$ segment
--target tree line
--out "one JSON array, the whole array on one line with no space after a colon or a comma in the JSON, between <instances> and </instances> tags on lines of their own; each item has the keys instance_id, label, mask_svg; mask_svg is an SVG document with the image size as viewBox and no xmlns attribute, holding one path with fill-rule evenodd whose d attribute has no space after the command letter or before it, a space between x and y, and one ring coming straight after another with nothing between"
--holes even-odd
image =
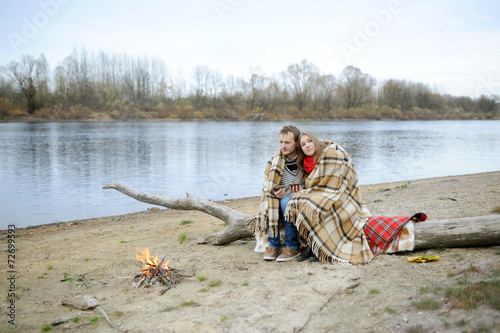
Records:
<instances>
[{"instance_id":1,"label":"tree line","mask_svg":"<svg viewBox=\"0 0 500 333\"><path fill-rule=\"evenodd\" d=\"M285 71L267 76L255 70L248 77L224 76L218 71L203 65L196 66L190 75L189 84L185 78L171 76L163 59L140 56L109 54L103 51L93 54L83 49L76 49L52 70L44 54L37 57L28 54L0 67L0 120L33 119L66 120L75 119L196 119L245 120L309 119L499 119L499 97L495 95L474 98L437 93L426 84L392 79L378 82L371 76L352 66L346 66L338 76L323 73L312 63L306 60L289 65Z\"/></svg>"}]
</instances>

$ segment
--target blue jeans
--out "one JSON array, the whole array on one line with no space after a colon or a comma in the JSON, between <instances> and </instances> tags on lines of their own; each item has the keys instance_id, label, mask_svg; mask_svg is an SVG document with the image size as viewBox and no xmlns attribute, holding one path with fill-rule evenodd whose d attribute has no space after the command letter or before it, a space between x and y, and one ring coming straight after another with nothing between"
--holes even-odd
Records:
<instances>
[{"instance_id":1,"label":"blue jeans","mask_svg":"<svg viewBox=\"0 0 500 333\"><path fill-rule=\"evenodd\" d=\"M298 234L297 229L294 224L287 221L285 221L284 214L287 205L291 198L292 197L284 197L280 199L279 210L279 218L278 223L280 227L284 223L285 233L285 246L289 248L294 250L299 248ZM279 233L278 229L278 237L271 237L268 235L269 246L276 247L274 248L281 249L281 243Z\"/></svg>"}]
</instances>

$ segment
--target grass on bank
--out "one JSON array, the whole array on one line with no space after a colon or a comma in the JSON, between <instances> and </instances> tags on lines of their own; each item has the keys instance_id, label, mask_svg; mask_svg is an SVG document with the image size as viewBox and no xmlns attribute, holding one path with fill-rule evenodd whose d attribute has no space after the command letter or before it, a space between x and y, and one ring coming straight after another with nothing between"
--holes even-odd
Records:
<instances>
[{"instance_id":1,"label":"grass on bank","mask_svg":"<svg viewBox=\"0 0 500 333\"><path fill-rule=\"evenodd\" d=\"M160 311L161 312L167 312L179 309L185 307L195 306L199 306L199 304L194 301L186 301L188 302L183 302L179 305L170 307L168 307Z\"/></svg>"},{"instance_id":2,"label":"grass on bank","mask_svg":"<svg viewBox=\"0 0 500 333\"><path fill-rule=\"evenodd\" d=\"M489 276L484 278L479 281L475 282L465 279L458 280L453 284L445 288L440 286L428 287L421 287L419 290L420 293L432 293L434 294L443 293L446 298L453 303L454 307L468 310L477 308L481 303L493 309L500 310L500 271L497 270L492 272ZM441 303L431 298L428 297L411 303L415 308L422 310L435 310L441 307ZM475 266L471 265L470 267L453 274L449 274L448 277L453 277L462 274L467 275L469 273L482 273Z\"/></svg>"},{"instance_id":3,"label":"grass on bank","mask_svg":"<svg viewBox=\"0 0 500 333\"><path fill-rule=\"evenodd\" d=\"M196 276L199 281L205 281L208 277L210 275L206 274L197 274L197 276Z\"/></svg>"},{"instance_id":4,"label":"grass on bank","mask_svg":"<svg viewBox=\"0 0 500 333\"><path fill-rule=\"evenodd\" d=\"M215 281L209 284L209 288L210 287L220 286L222 283L222 281L218 280L216 281Z\"/></svg>"},{"instance_id":5,"label":"grass on bank","mask_svg":"<svg viewBox=\"0 0 500 333\"><path fill-rule=\"evenodd\" d=\"M455 285L447 288L444 294L455 302L455 306L466 309L475 309L478 305L483 303L496 310L500 310L500 280L498 277L490 281L481 281L474 283L467 281L460 281Z\"/></svg>"},{"instance_id":6,"label":"grass on bank","mask_svg":"<svg viewBox=\"0 0 500 333\"><path fill-rule=\"evenodd\" d=\"M468 268L463 269L457 272L450 272L448 273L448 277L453 277L464 274L465 275L467 276L467 274L472 273L481 273L481 271L475 266L471 264Z\"/></svg>"},{"instance_id":7,"label":"grass on bank","mask_svg":"<svg viewBox=\"0 0 500 333\"><path fill-rule=\"evenodd\" d=\"M435 310L441 307L441 303L431 298L425 298L419 301L412 302L411 305L420 310Z\"/></svg>"}]
</instances>

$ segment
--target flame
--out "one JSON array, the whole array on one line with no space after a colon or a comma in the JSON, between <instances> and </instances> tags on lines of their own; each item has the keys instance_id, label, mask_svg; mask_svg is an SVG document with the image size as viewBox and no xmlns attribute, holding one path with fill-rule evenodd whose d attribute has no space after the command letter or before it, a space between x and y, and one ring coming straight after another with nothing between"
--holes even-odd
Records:
<instances>
[{"instance_id":1,"label":"flame","mask_svg":"<svg viewBox=\"0 0 500 333\"><path fill-rule=\"evenodd\" d=\"M136 259L144 263L145 266L140 269L143 271L149 271L149 269L153 268L157 268L162 269L168 272L168 263L170 262L165 260L164 257L160 257L156 255L152 256L149 251L149 248L142 250L138 248L136 250L140 252L140 254L136 254Z\"/></svg>"}]
</instances>

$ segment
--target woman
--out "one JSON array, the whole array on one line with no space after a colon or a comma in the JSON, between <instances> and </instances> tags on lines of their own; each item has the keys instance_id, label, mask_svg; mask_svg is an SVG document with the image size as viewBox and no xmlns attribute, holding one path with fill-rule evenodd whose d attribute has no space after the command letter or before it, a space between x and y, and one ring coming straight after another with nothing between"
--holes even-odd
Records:
<instances>
[{"instance_id":1,"label":"woman","mask_svg":"<svg viewBox=\"0 0 500 333\"><path fill-rule=\"evenodd\" d=\"M302 237L306 239L314 254L323 262L329 262L349 265L369 262L373 257L370 247L363 229L371 214L361 201L361 194L358 184L358 178L350 157L344 149L332 142L321 142L314 134L305 132L300 135L299 141L305 157L296 163L305 170L305 189L295 194L289 202L285 215L289 221L294 221L297 228Z\"/></svg>"},{"instance_id":2,"label":"woman","mask_svg":"<svg viewBox=\"0 0 500 333\"><path fill-rule=\"evenodd\" d=\"M414 247L413 223L425 221L428 216L424 213L418 213L411 216L372 216L366 207L361 203L361 195L356 174L350 156L337 144L330 142L320 141L314 134L305 132L299 136L299 144L305 156L296 162L304 170L305 190L298 192L291 200L285 213L290 221L295 217L295 224L302 237L307 240L312 252L323 262L331 262L345 264L355 264L368 262L376 255L383 253L390 253L406 251L412 251ZM303 256L299 256L299 260L307 259L311 254L306 252Z\"/></svg>"}]
</instances>

